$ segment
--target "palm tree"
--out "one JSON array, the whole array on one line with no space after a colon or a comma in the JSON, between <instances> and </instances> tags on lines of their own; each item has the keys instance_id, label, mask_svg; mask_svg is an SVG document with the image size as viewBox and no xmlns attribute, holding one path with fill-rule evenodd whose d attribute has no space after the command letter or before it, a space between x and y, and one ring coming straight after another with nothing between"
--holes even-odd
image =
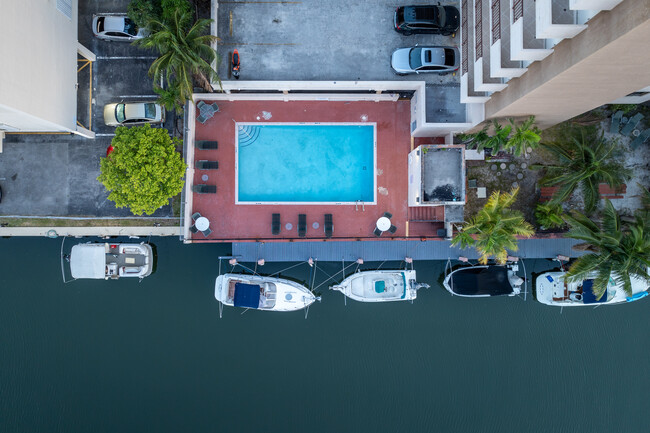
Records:
<instances>
[{"instance_id":1,"label":"palm tree","mask_svg":"<svg viewBox=\"0 0 650 433\"><path fill-rule=\"evenodd\" d=\"M524 218L521 212L510 209L516 200L519 189L515 188L509 193L503 193L499 191L493 192L485 206L469 222L465 224L455 236L452 241L453 246L460 244L461 249L473 245L481 255L479 261L484 264L488 261L489 257L494 256L498 264L505 264L508 254L507 250L516 251L518 248L516 236L530 237L534 232L533 228Z\"/></svg>"},{"instance_id":2,"label":"palm tree","mask_svg":"<svg viewBox=\"0 0 650 433\"><path fill-rule=\"evenodd\" d=\"M566 201L577 188L581 187L584 200L585 213L590 214L595 210L599 199L599 184L603 182L614 188L618 187L630 178L630 170L624 168L622 164L615 159L618 153L617 142L604 139L603 134L598 135L594 130L588 130L584 128L571 128L567 138L543 144L546 149L557 158L557 163L546 165L534 164L530 167L537 169L542 168L547 171L540 183L544 186L559 186L559 190L555 194L552 201L558 203Z\"/></svg>"},{"instance_id":3,"label":"palm tree","mask_svg":"<svg viewBox=\"0 0 650 433\"><path fill-rule=\"evenodd\" d=\"M488 134L489 126L485 126L482 130L472 134L459 134L459 138L467 143L467 148L476 148L479 152L487 148L492 150L492 154L495 154L502 150L507 142L511 129L510 125L504 127L495 120L493 120L492 124L494 128L494 134L492 135Z\"/></svg>"},{"instance_id":4,"label":"palm tree","mask_svg":"<svg viewBox=\"0 0 650 433\"><path fill-rule=\"evenodd\" d=\"M538 147L541 137L540 135L541 131L534 125L535 119L534 115L530 117L519 125L516 125L513 119L508 119L511 125L511 129L514 131L505 144L505 148L515 155L520 157L529 147L533 149Z\"/></svg>"},{"instance_id":5,"label":"palm tree","mask_svg":"<svg viewBox=\"0 0 650 433\"><path fill-rule=\"evenodd\" d=\"M546 202L548 203L538 203L535 210L535 217L538 225L543 229L551 229L560 227L565 224L563 217L564 211L560 203Z\"/></svg>"},{"instance_id":6,"label":"palm tree","mask_svg":"<svg viewBox=\"0 0 650 433\"><path fill-rule=\"evenodd\" d=\"M157 84L163 76L167 82L178 86L178 94L181 101L192 99L194 77L207 92L214 92L209 80L221 83L217 72L211 64L217 61L217 54L211 44L219 39L215 36L206 33L213 20L201 19L190 26L192 19L192 13L176 10L173 19L168 22L152 20L151 28L155 30L148 36L136 42L146 48L157 50L161 54L151 65L149 73Z\"/></svg>"},{"instance_id":7,"label":"palm tree","mask_svg":"<svg viewBox=\"0 0 650 433\"><path fill-rule=\"evenodd\" d=\"M648 267L650 266L650 229L643 218L638 214L630 224L623 223L610 201L606 200L600 226L584 215L577 213L566 217L571 228L567 235L572 238L584 241L584 243L576 245L577 249L592 252L577 259L566 274L569 281L580 281L595 275L592 291L598 300L606 291L608 282L612 279L622 286L628 296L632 296L632 291L630 277L634 275L649 281Z\"/></svg>"},{"instance_id":8,"label":"palm tree","mask_svg":"<svg viewBox=\"0 0 650 433\"><path fill-rule=\"evenodd\" d=\"M183 110L185 101L181 99L179 91L179 87L177 83L171 83L165 88L161 87L155 84L154 85L154 92L158 94L158 98L156 102L162 106L168 111L175 110L177 114L181 114Z\"/></svg>"}]
</instances>

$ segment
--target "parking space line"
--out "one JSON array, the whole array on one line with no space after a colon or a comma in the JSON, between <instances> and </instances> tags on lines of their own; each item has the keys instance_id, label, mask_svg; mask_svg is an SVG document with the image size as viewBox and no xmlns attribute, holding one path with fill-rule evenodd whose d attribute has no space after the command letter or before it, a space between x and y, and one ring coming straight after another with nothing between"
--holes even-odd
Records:
<instances>
[{"instance_id":1,"label":"parking space line","mask_svg":"<svg viewBox=\"0 0 650 433\"><path fill-rule=\"evenodd\" d=\"M240 46L250 45L261 46L295 46L300 45L302 44L296 43L225 43L221 42L217 44L219 45Z\"/></svg>"},{"instance_id":2,"label":"parking space line","mask_svg":"<svg viewBox=\"0 0 650 433\"><path fill-rule=\"evenodd\" d=\"M157 57L153 56L113 56L109 57L103 56L97 56L96 59L99 60L150 60L157 59Z\"/></svg>"},{"instance_id":3,"label":"parking space line","mask_svg":"<svg viewBox=\"0 0 650 433\"><path fill-rule=\"evenodd\" d=\"M122 96L118 96L118 97L123 99L130 98L158 98L158 95L120 95Z\"/></svg>"},{"instance_id":4,"label":"parking space line","mask_svg":"<svg viewBox=\"0 0 650 433\"><path fill-rule=\"evenodd\" d=\"M115 136L115 133L96 133L95 136L98 137L102 137Z\"/></svg>"}]
</instances>

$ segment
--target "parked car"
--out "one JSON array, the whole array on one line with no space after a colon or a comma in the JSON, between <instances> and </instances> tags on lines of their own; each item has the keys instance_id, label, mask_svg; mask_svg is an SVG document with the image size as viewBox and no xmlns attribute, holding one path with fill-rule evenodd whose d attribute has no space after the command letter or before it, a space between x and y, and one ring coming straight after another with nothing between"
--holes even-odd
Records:
<instances>
[{"instance_id":1,"label":"parked car","mask_svg":"<svg viewBox=\"0 0 650 433\"><path fill-rule=\"evenodd\" d=\"M105 105L104 110L104 121L107 126L125 126L149 123L162 123L165 119L165 111L161 106L153 102L128 102L126 103L113 103Z\"/></svg>"},{"instance_id":2,"label":"parked car","mask_svg":"<svg viewBox=\"0 0 650 433\"><path fill-rule=\"evenodd\" d=\"M112 41L123 41L128 42L140 39L146 36L146 30L137 27L135 23L125 14L118 14L116 15L94 15L92 25L93 32L95 36L101 39Z\"/></svg>"},{"instance_id":3,"label":"parked car","mask_svg":"<svg viewBox=\"0 0 650 433\"><path fill-rule=\"evenodd\" d=\"M397 8L394 17L394 27L396 31L405 35L409 35L417 33L451 35L458 30L460 22L460 15L458 9L452 6L403 6Z\"/></svg>"},{"instance_id":4,"label":"parked car","mask_svg":"<svg viewBox=\"0 0 650 433\"><path fill-rule=\"evenodd\" d=\"M422 47L416 46L411 48L402 48L397 50L392 54L391 65L395 72L400 75L425 72L448 73L458 70L460 62L460 56L458 48L452 47Z\"/></svg>"}]
</instances>

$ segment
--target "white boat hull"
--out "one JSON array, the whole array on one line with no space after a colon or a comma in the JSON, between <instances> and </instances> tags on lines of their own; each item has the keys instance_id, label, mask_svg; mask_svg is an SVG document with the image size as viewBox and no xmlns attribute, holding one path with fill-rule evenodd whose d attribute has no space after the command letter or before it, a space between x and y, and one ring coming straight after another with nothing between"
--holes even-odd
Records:
<instances>
[{"instance_id":1,"label":"white boat hull","mask_svg":"<svg viewBox=\"0 0 650 433\"><path fill-rule=\"evenodd\" d=\"M379 270L375 271L366 271L358 272L346 278L338 285L329 288L333 290L339 291L349 298L362 302L377 302L410 301L414 300L417 296L416 271L412 270L396 271L398 270Z\"/></svg>"},{"instance_id":2,"label":"white boat hull","mask_svg":"<svg viewBox=\"0 0 650 433\"><path fill-rule=\"evenodd\" d=\"M622 287L619 287L611 278L607 288L607 300L595 303L584 303L582 293L582 281L565 284L564 278L565 272L557 271L555 272L547 272L538 276L535 286L537 300L541 303L552 306L571 307L607 305L619 304L627 302L627 296ZM631 279L633 296L649 289L647 283L642 279L632 275Z\"/></svg>"},{"instance_id":3,"label":"white boat hull","mask_svg":"<svg viewBox=\"0 0 650 433\"><path fill-rule=\"evenodd\" d=\"M289 280L271 277L258 276L241 274L226 274L218 276L215 283L215 298L224 305L235 306L235 289L237 283L249 285L255 285L260 287L260 299L257 307L250 306L244 307L262 310L284 312L301 310L307 307L317 300L316 298L308 288L298 283Z\"/></svg>"},{"instance_id":4,"label":"white boat hull","mask_svg":"<svg viewBox=\"0 0 650 433\"><path fill-rule=\"evenodd\" d=\"M70 253L70 271L73 278L78 279L117 279L123 277L136 278L143 278L150 275L153 269L153 251L151 246L143 242L139 244L131 243L96 243L77 244L73 246Z\"/></svg>"}]
</instances>

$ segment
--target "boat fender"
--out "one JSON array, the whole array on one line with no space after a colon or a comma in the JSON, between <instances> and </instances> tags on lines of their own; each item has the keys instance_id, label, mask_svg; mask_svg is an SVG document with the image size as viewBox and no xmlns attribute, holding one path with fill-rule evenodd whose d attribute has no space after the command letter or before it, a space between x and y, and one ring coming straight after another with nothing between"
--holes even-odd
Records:
<instances>
[{"instance_id":1,"label":"boat fender","mask_svg":"<svg viewBox=\"0 0 650 433\"><path fill-rule=\"evenodd\" d=\"M641 299L649 295L649 294L646 290L645 292L641 292L633 295L634 296L628 297L626 298L626 302L633 302L637 300Z\"/></svg>"}]
</instances>

